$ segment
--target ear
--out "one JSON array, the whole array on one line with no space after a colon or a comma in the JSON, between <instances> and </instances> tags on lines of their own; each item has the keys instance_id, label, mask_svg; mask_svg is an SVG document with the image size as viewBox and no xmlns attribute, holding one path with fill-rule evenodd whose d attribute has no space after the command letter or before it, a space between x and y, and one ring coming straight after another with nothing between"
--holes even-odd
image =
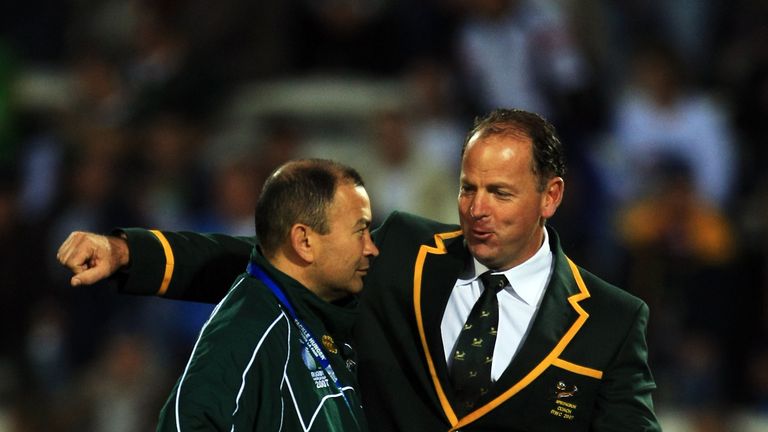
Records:
<instances>
[{"instance_id":1,"label":"ear","mask_svg":"<svg viewBox=\"0 0 768 432\"><path fill-rule=\"evenodd\" d=\"M549 179L547 183L542 197L541 206L541 214L544 219L549 219L554 215L562 200L564 192L564 181L562 177L554 177Z\"/></svg>"},{"instance_id":2,"label":"ear","mask_svg":"<svg viewBox=\"0 0 768 432\"><path fill-rule=\"evenodd\" d=\"M313 231L307 226L303 224L295 224L290 228L289 239L291 247L296 254L303 260L309 263L314 261L315 249L314 251Z\"/></svg>"}]
</instances>

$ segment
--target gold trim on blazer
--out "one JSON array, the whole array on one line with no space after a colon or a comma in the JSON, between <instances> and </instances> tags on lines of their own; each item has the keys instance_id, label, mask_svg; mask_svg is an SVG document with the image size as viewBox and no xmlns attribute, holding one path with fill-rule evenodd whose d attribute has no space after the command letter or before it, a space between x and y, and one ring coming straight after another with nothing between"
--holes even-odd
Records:
<instances>
[{"instance_id":1,"label":"gold trim on blazer","mask_svg":"<svg viewBox=\"0 0 768 432\"><path fill-rule=\"evenodd\" d=\"M170 284L175 266L173 251L166 237L158 230L150 230L151 233L155 235L158 240L161 244L166 258L165 270L162 282L160 287L156 293L157 296L163 296L166 292Z\"/></svg>"},{"instance_id":2,"label":"gold trim on blazer","mask_svg":"<svg viewBox=\"0 0 768 432\"><path fill-rule=\"evenodd\" d=\"M414 269L413 292L413 300L416 319L420 339L432 381L442 408L452 427L452 431L475 421L494 409L516 394L536 379L550 366L558 367L575 373L592 377L598 379L602 379L602 371L575 364L559 358L563 351L590 316L578 303L590 296L576 265L566 257L575 281L579 289L578 293L568 297L568 301L579 316L576 320L546 357L540 362L523 378L497 397L460 419L456 415L447 397L437 374L433 357L427 343L422 314L421 299L421 293L423 270L424 263L428 253L441 255L447 252L444 241L462 235L461 230L451 232L434 234L435 246L422 245L417 256Z\"/></svg>"}]
</instances>

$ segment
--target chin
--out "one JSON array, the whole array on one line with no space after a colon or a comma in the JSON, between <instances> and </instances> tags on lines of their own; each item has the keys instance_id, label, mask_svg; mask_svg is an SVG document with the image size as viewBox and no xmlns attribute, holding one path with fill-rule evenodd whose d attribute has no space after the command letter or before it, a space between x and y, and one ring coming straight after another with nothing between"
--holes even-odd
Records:
<instances>
[{"instance_id":1,"label":"chin","mask_svg":"<svg viewBox=\"0 0 768 432\"><path fill-rule=\"evenodd\" d=\"M363 285L361 281L358 285L349 290L349 293L355 295L361 293L363 289Z\"/></svg>"},{"instance_id":2,"label":"chin","mask_svg":"<svg viewBox=\"0 0 768 432\"><path fill-rule=\"evenodd\" d=\"M497 260L495 256L486 248L470 248L470 251L473 257L479 262L485 266L490 269L498 269Z\"/></svg>"},{"instance_id":3,"label":"chin","mask_svg":"<svg viewBox=\"0 0 768 432\"><path fill-rule=\"evenodd\" d=\"M358 280L352 283L351 283L342 290L343 291L343 295L354 295L359 294L362 290L363 286L362 282Z\"/></svg>"},{"instance_id":4,"label":"chin","mask_svg":"<svg viewBox=\"0 0 768 432\"><path fill-rule=\"evenodd\" d=\"M490 247L489 247L484 243L476 243L472 244L469 244L468 248L471 254L481 262L490 259L493 252Z\"/></svg>"}]
</instances>

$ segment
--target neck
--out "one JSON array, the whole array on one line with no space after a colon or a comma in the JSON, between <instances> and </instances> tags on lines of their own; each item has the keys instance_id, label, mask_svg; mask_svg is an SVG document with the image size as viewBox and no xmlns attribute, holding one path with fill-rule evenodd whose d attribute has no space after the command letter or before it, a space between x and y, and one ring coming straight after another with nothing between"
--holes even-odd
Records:
<instances>
[{"instance_id":1,"label":"neck","mask_svg":"<svg viewBox=\"0 0 768 432\"><path fill-rule=\"evenodd\" d=\"M320 289L309 275L309 263L299 259L298 257L292 258L280 253L278 253L273 256L265 258L274 267L297 281L310 291L326 302L331 302L337 299Z\"/></svg>"}]
</instances>

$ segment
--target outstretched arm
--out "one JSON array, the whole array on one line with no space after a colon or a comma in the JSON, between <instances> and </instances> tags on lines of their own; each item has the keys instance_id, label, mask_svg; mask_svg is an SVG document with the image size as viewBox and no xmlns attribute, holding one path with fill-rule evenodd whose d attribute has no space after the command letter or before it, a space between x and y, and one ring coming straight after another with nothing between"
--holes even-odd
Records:
<instances>
[{"instance_id":1,"label":"outstretched arm","mask_svg":"<svg viewBox=\"0 0 768 432\"><path fill-rule=\"evenodd\" d=\"M117 281L120 291L126 293L163 296L170 298L216 303L221 299L236 276L245 270L255 239L217 234L204 234L189 232L165 232L135 228L123 229L118 236L106 236L90 233L73 233L62 245L57 256L60 262L75 273L71 282L74 286L82 284L92 284L110 276Z\"/></svg>"}]
</instances>

